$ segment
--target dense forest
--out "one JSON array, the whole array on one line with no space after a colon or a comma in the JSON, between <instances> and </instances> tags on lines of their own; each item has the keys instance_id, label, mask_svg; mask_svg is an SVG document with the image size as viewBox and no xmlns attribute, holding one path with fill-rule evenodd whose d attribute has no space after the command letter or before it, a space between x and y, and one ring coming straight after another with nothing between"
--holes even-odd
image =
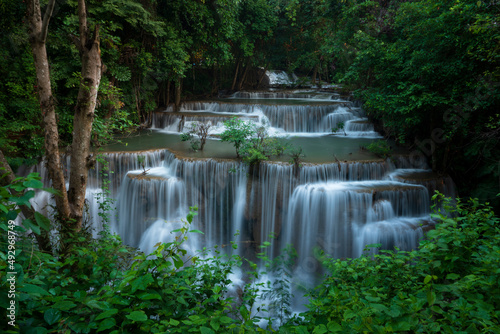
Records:
<instances>
[{"instance_id":1,"label":"dense forest","mask_svg":"<svg viewBox=\"0 0 500 334\"><path fill-rule=\"evenodd\" d=\"M499 222L495 214L500 209L500 5L497 1L449 0L374 0L187 0L90 0L4 1L0 4L0 150L1 287L0 306L15 325L2 324L5 333L74 333L254 332L313 333L404 332L497 333L500 327ZM328 275L309 295L308 311L299 315L291 313L288 280L293 249L275 259L263 258L268 268L282 278L271 287L261 282L258 267L249 260L215 251L212 255L184 261L182 245L189 232L194 212L189 213L176 241L158 246L152 258L123 245L119 237L104 230L98 240L80 233L84 204L86 174L95 164L88 153L112 141L114 136L150 127L152 112L170 105L177 110L183 101L214 98L222 92L266 89L265 72L271 69L292 72L301 78L295 88L306 82L338 84L343 94L352 94L384 137L406 148L415 167L426 161L437 174L451 175L462 198L475 198L464 202L440 199L448 212L440 211L433 216L439 223L415 252L383 252L351 260L335 259L319 254ZM28 200L34 196L34 189L56 193L58 216L50 219L33 210ZM36 174L17 179L12 171L39 163L46 156L54 189L46 189ZM243 291L232 292L230 274L236 266L246 268L250 274ZM66 187L59 156L63 151L73 155L71 178ZM6 273L16 271L17 306L14 320L9 317L12 286ZM258 317L256 301L263 294L278 302L270 304L267 317ZM58 225L61 245L54 248L49 240L50 228ZM23 214L22 227L9 223Z\"/></svg>"},{"instance_id":2,"label":"dense forest","mask_svg":"<svg viewBox=\"0 0 500 334\"><path fill-rule=\"evenodd\" d=\"M103 70L93 128L92 142L95 147L109 134L148 125L148 115L158 107L202 96L215 96L221 90L257 89L262 82L262 69L281 69L328 82L340 83L364 102L364 107L386 136L419 153L417 158L430 159L434 170L451 174L463 195L497 203L500 172L498 145L500 117L498 113L499 99L499 29L497 21L500 9L496 2L364 1L243 1L87 2L89 26L100 26L100 45ZM29 39L29 29L26 2L4 1L1 7L1 61L0 113L2 130L0 139L2 150L13 166L36 161L44 153L43 129L40 119L35 70ZM51 82L56 105L61 146L70 144L82 62L73 39L78 33L77 1L56 1L48 32L46 45L50 68Z\"/></svg>"}]
</instances>

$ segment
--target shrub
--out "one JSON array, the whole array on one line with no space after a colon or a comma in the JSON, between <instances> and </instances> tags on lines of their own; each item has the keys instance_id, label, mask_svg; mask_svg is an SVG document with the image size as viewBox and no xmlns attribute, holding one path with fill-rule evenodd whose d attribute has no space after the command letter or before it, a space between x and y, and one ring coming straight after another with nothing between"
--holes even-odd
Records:
<instances>
[{"instance_id":1,"label":"shrub","mask_svg":"<svg viewBox=\"0 0 500 334\"><path fill-rule=\"evenodd\" d=\"M372 332L442 333L475 332L497 333L500 329L500 272L497 267L500 262L500 222L490 207L479 204L475 199L465 204L458 202L455 208L451 208L449 199L444 201L455 219L443 214L432 215L438 222L436 228L428 233L426 239L421 242L420 249L410 252L396 251L383 251L373 256L367 253L360 258L347 260L324 259L324 263L329 273L325 280L311 293L309 311L303 314L304 320L295 324L294 331L306 330L323 333L330 332L349 333Z\"/></svg>"},{"instance_id":2,"label":"shrub","mask_svg":"<svg viewBox=\"0 0 500 334\"><path fill-rule=\"evenodd\" d=\"M254 123L246 122L236 117L231 118L231 119L224 122L226 129L221 135L220 137L223 142L232 142L236 150L237 157L240 158L240 149L244 143L254 135L256 134L256 129Z\"/></svg>"},{"instance_id":3,"label":"shrub","mask_svg":"<svg viewBox=\"0 0 500 334\"><path fill-rule=\"evenodd\" d=\"M382 140L378 140L371 143L367 146L367 149L371 152L382 158L386 158L390 155L391 149L391 148L387 142L388 141Z\"/></svg>"}]
</instances>

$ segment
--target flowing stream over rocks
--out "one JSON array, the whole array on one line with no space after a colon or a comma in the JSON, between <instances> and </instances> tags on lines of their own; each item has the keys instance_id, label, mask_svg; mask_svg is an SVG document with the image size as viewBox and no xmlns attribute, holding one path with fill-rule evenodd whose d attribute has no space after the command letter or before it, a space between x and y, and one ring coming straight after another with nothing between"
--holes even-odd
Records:
<instances>
[{"instance_id":1,"label":"flowing stream over rocks","mask_svg":"<svg viewBox=\"0 0 500 334\"><path fill-rule=\"evenodd\" d=\"M356 257L361 255L366 245L380 243L384 249L415 249L425 230L432 227L430 216L430 197L436 189L448 195L454 195L454 184L449 178L436 176L424 166L415 166L406 153L398 152L390 158L383 160L360 148L381 137L367 120L360 106L331 92L301 91L240 92L221 100L184 103L178 113L170 109L152 114L153 130L134 138L122 139L124 143L107 147L101 158L108 163L109 172L103 173L103 162L90 172L87 194L88 205L87 216L97 234L103 223L99 211L103 181L109 181L110 196L115 200L110 213L110 229L118 233L127 244L151 253L157 243L172 240L171 231L179 228L191 205L200 208L191 227L203 231L203 235L191 235L185 246L191 251L235 241L239 246L237 252L252 259L260 246L272 233L276 238L268 249L270 255L278 255L287 244L292 244L299 254L294 272L299 276L313 275L320 269L313 250L319 249L336 258ZM286 156L261 163L256 173L237 160L232 145L220 142L217 137L223 130L223 121L233 116L268 127L269 134L287 137L297 146L302 146L306 155L300 167L291 165ZM180 142L179 135L194 121L211 124L210 137L203 152L193 152L187 143ZM37 208L43 208L52 200L45 193L35 198ZM143 173L138 161L138 156L144 156L147 173ZM35 168L49 184L44 165ZM343 122L345 131L330 132Z\"/></svg>"}]
</instances>

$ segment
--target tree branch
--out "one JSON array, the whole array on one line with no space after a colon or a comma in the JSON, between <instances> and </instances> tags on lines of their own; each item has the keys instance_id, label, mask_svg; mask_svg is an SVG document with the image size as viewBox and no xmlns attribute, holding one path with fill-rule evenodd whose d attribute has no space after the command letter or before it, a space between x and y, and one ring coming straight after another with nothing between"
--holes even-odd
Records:
<instances>
[{"instance_id":1,"label":"tree branch","mask_svg":"<svg viewBox=\"0 0 500 334\"><path fill-rule=\"evenodd\" d=\"M78 0L78 13L79 21L80 43L80 48L83 50L86 46L88 39L88 33L87 20L86 9L85 0Z\"/></svg>"},{"instance_id":2,"label":"tree branch","mask_svg":"<svg viewBox=\"0 0 500 334\"><path fill-rule=\"evenodd\" d=\"M41 42L45 42L46 40L50 18L52 17L53 10L55 6L55 0L49 0L49 2L46 10L44 16L42 23L42 29L40 33L40 40Z\"/></svg>"}]
</instances>

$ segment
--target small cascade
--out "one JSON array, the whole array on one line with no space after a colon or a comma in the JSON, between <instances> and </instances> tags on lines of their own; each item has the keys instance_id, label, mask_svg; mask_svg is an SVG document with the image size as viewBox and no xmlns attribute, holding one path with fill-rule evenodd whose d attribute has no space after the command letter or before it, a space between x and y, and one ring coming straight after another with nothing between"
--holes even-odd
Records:
<instances>
[{"instance_id":1,"label":"small cascade","mask_svg":"<svg viewBox=\"0 0 500 334\"><path fill-rule=\"evenodd\" d=\"M146 175L142 174L141 170L130 171L125 176L118 195L116 204L118 217L113 229L122 236L125 243L137 247L143 234L151 225L159 220L165 221L168 225L169 222L180 222L182 218L186 216L188 206L185 186L183 181L175 177L169 169L162 167L158 167L149 170Z\"/></svg>"},{"instance_id":2,"label":"small cascade","mask_svg":"<svg viewBox=\"0 0 500 334\"><path fill-rule=\"evenodd\" d=\"M388 160L382 162L342 162L330 164L304 164L298 172L290 164L264 163L260 165L258 178L252 182L252 186L248 213L252 214L246 218L252 222L253 238L258 244L268 240L271 233L277 236L281 234L282 226L287 219L289 202L295 189L301 185L312 184L320 182L335 181L352 181L381 180L389 172L395 168ZM280 247L276 241L271 247L271 254L275 254L279 251Z\"/></svg>"},{"instance_id":3,"label":"small cascade","mask_svg":"<svg viewBox=\"0 0 500 334\"><path fill-rule=\"evenodd\" d=\"M357 119L346 121L344 129L347 135L353 137L363 137L378 138L382 138L382 136L374 130L374 125L369 122L367 118L360 118L362 119Z\"/></svg>"},{"instance_id":4,"label":"small cascade","mask_svg":"<svg viewBox=\"0 0 500 334\"><path fill-rule=\"evenodd\" d=\"M298 78L294 73L290 75L284 71L276 70L266 70L266 75L269 79L269 83L271 87L273 87L285 85L290 85L294 83Z\"/></svg>"},{"instance_id":5,"label":"small cascade","mask_svg":"<svg viewBox=\"0 0 500 334\"><path fill-rule=\"evenodd\" d=\"M236 162L218 161L210 159L206 160L197 160L175 159L170 165L176 176L183 180L186 188L187 204L199 206L199 213L196 219L200 225L200 229L205 233L206 245L226 245L233 239L237 231L243 231L242 218L244 210L246 179L246 167L240 163Z\"/></svg>"},{"instance_id":6,"label":"small cascade","mask_svg":"<svg viewBox=\"0 0 500 334\"><path fill-rule=\"evenodd\" d=\"M360 255L366 244L368 230L371 243L381 243L383 249L392 249L396 247L407 249L412 245L416 245L418 240L414 231L420 228L419 224L425 220L428 214L428 207L421 204L430 202L427 191L424 187L415 185L409 186L400 182L386 181L359 181L357 182L324 182L314 183L298 186L294 191L289 202L286 221L283 227L283 245L291 243L296 248L299 255L299 263L304 261L313 256L314 247L318 247L335 258L346 258ZM402 220L398 217L409 218Z\"/></svg>"},{"instance_id":7,"label":"small cascade","mask_svg":"<svg viewBox=\"0 0 500 334\"><path fill-rule=\"evenodd\" d=\"M454 183L450 176L441 176L434 173L430 170L424 169L412 169L397 169L386 176L386 179L398 181L410 184L415 184L422 185L428 189L430 197L437 191L443 194L447 197L455 198L456 194L455 190L456 188Z\"/></svg>"}]
</instances>

